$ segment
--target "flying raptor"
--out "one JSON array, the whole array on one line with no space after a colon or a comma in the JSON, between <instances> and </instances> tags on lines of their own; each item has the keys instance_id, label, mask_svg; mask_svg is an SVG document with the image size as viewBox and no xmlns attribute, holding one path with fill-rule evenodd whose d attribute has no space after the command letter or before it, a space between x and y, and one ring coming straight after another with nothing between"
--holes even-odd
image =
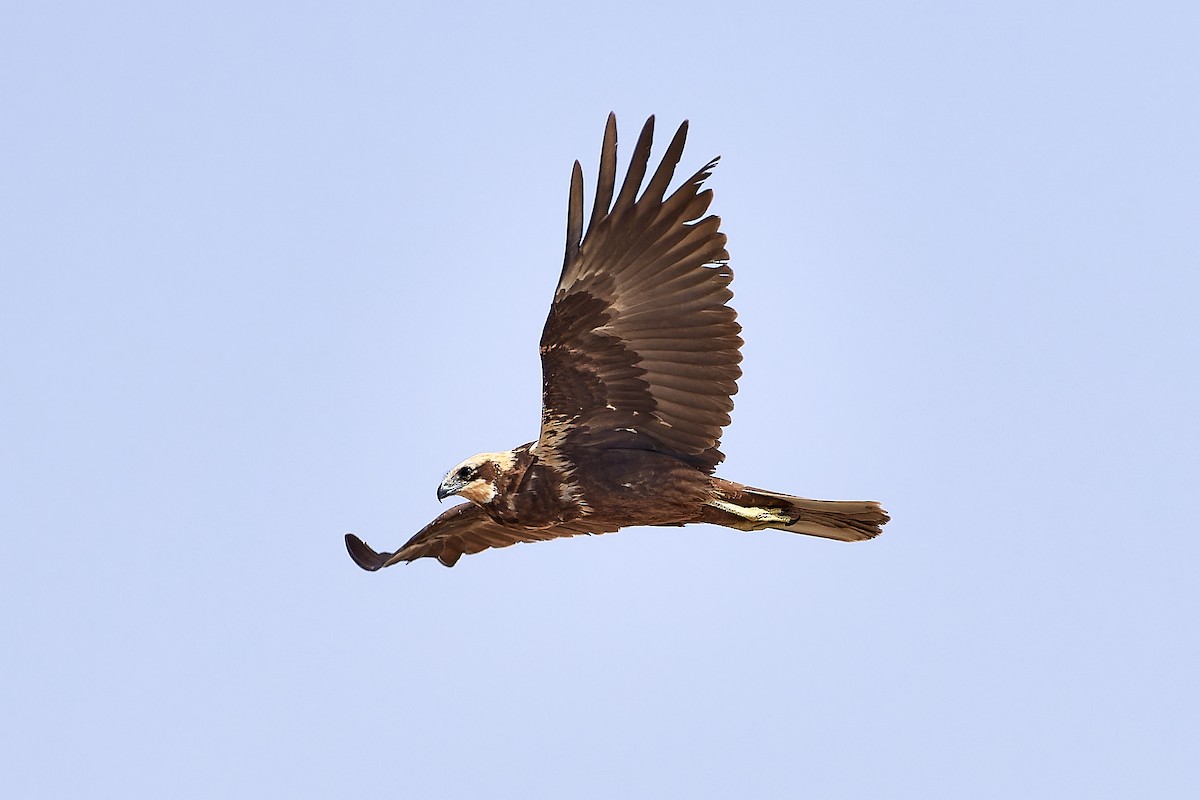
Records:
<instances>
[{"instance_id":1,"label":"flying raptor","mask_svg":"<svg viewBox=\"0 0 1200 800\"><path fill-rule=\"evenodd\" d=\"M585 229L582 169L576 160L571 177L564 263L540 342L543 381L541 426L538 439L509 451L474 455L448 471L437 489L438 500L457 495L467 500L440 515L395 552L377 552L351 533L344 538L351 558L366 571L433 556L449 568L463 555L525 542L611 532L630 526L674 526L708 522L744 531L773 529L845 541L875 538L889 518L876 502L812 500L751 487L712 475L724 457L719 448L740 374L740 327L730 302L732 273L718 216L706 215L713 193L701 187L717 163L715 158L666 195L685 145L687 122L680 126L645 189L655 118L644 123L619 193L616 186L617 135L615 117L610 114L604 136L595 196Z\"/></svg>"}]
</instances>

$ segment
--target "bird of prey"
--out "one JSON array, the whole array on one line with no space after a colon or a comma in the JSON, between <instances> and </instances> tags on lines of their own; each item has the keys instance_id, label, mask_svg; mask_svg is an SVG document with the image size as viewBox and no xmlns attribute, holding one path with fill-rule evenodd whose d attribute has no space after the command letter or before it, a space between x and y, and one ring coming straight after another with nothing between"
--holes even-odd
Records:
<instances>
[{"instance_id":1,"label":"bird of prey","mask_svg":"<svg viewBox=\"0 0 1200 800\"><path fill-rule=\"evenodd\" d=\"M351 558L367 571L431 556L450 568L464 555L526 542L616 531L625 527L710 523L745 531L772 529L851 542L874 538L889 518L876 502L812 500L746 486L712 474L724 457L719 448L740 374L740 327L730 303L732 273L718 216L706 215L713 193L701 187L717 163L715 158L667 195L684 148L688 122L678 129L646 186L655 118L644 123L619 192L616 185L617 135L615 117L609 114L603 140L595 196L585 229L582 169L576 160L570 182L565 260L539 344L543 376L541 427L537 440L506 452L476 454L449 470L436 490L439 500L456 495L468 500L440 515L395 552L377 552L351 533L344 538Z\"/></svg>"}]
</instances>

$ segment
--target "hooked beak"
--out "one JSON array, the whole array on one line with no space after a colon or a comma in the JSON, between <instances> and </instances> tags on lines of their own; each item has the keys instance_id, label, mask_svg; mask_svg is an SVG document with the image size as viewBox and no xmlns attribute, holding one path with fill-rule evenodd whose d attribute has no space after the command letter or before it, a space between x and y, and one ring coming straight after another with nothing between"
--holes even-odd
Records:
<instances>
[{"instance_id":1,"label":"hooked beak","mask_svg":"<svg viewBox=\"0 0 1200 800\"><path fill-rule=\"evenodd\" d=\"M437 497L440 502L449 497L456 495L466 484L465 482L455 478L451 474L446 476L437 489Z\"/></svg>"}]
</instances>

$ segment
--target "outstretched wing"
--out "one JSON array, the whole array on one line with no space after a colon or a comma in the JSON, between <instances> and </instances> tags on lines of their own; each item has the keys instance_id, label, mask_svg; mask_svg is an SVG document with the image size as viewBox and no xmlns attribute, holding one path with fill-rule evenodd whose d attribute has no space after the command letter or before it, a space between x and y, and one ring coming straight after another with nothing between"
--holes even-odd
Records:
<instances>
[{"instance_id":1,"label":"outstretched wing","mask_svg":"<svg viewBox=\"0 0 1200 800\"><path fill-rule=\"evenodd\" d=\"M582 451L594 447L643 448L670 453L711 472L723 458L718 448L722 427L727 425L740 369L740 328L729 305L731 272L718 216L705 216L713 193L700 188L717 162L715 158L665 198L684 147L688 123L682 123L641 197L637 196L648 167L655 118L648 119L637 141L626 178L615 201L616 119L610 114L602 147L596 196L585 236L583 226L583 181L579 162L574 165L571 182L565 262L541 340L543 375L542 425L538 445L539 460L569 470L581 462Z\"/></svg>"},{"instance_id":2,"label":"outstretched wing","mask_svg":"<svg viewBox=\"0 0 1200 800\"><path fill-rule=\"evenodd\" d=\"M395 552L377 552L353 534L346 534L345 539L348 552L357 565L368 571L375 571L402 561L410 562L423 557L435 557L445 566L452 567L463 554L474 554L490 548L506 547L521 542L544 541L557 538L611 532L614 528L604 528L579 522L560 525L544 529L525 529L506 526L493 520L479 507L471 503L463 503L450 508L426 526Z\"/></svg>"}]
</instances>

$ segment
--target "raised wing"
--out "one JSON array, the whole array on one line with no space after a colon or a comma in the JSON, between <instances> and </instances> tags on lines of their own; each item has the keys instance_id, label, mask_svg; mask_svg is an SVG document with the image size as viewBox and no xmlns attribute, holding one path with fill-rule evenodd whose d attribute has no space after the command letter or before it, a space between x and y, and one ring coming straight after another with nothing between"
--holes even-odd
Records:
<instances>
[{"instance_id":1,"label":"raised wing","mask_svg":"<svg viewBox=\"0 0 1200 800\"><path fill-rule=\"evenodd\" d=\"M490 548L506 547L521 542L544 541L557 538L611 532L613 528L604 529L582 522L565 524L543 529L527 529L505 526L493 520L479 507L471 503L463 503L450 508L426 526L395 552L377 552L353 534L346 534L345 539L348 552L357 565L368 571L375 571L402 561L410 562L423 557L435 557L446 567L453 567L462 555L474 554Z\"/></svg>"},{"instance_id":2,"label":"raised wing","mask_svg":"<svg viewBox=\"0 0 1200 800\"><path fill-rule=\"evenodd\" d=\"M565 263L541 340L543 375L542 427L537 447L539 459L568 470L585 461L582 451L594 447L634 447L670 453L711 472L723 458L718 448L722 429L727 424L740 371L740 327L729 305L732 275L718 216L705 216L713 193L700 187L718 161L712 160L665 198L684 147L688 123L682 123L641 196L637 196L648 168L655 118L648 119L636 144L628 172L615 202L616 118L610 114L603 143L596 194L585 236L583 226L583 187L581 166L575 162L571 181Z\"/></svg>"}]
</instances>

